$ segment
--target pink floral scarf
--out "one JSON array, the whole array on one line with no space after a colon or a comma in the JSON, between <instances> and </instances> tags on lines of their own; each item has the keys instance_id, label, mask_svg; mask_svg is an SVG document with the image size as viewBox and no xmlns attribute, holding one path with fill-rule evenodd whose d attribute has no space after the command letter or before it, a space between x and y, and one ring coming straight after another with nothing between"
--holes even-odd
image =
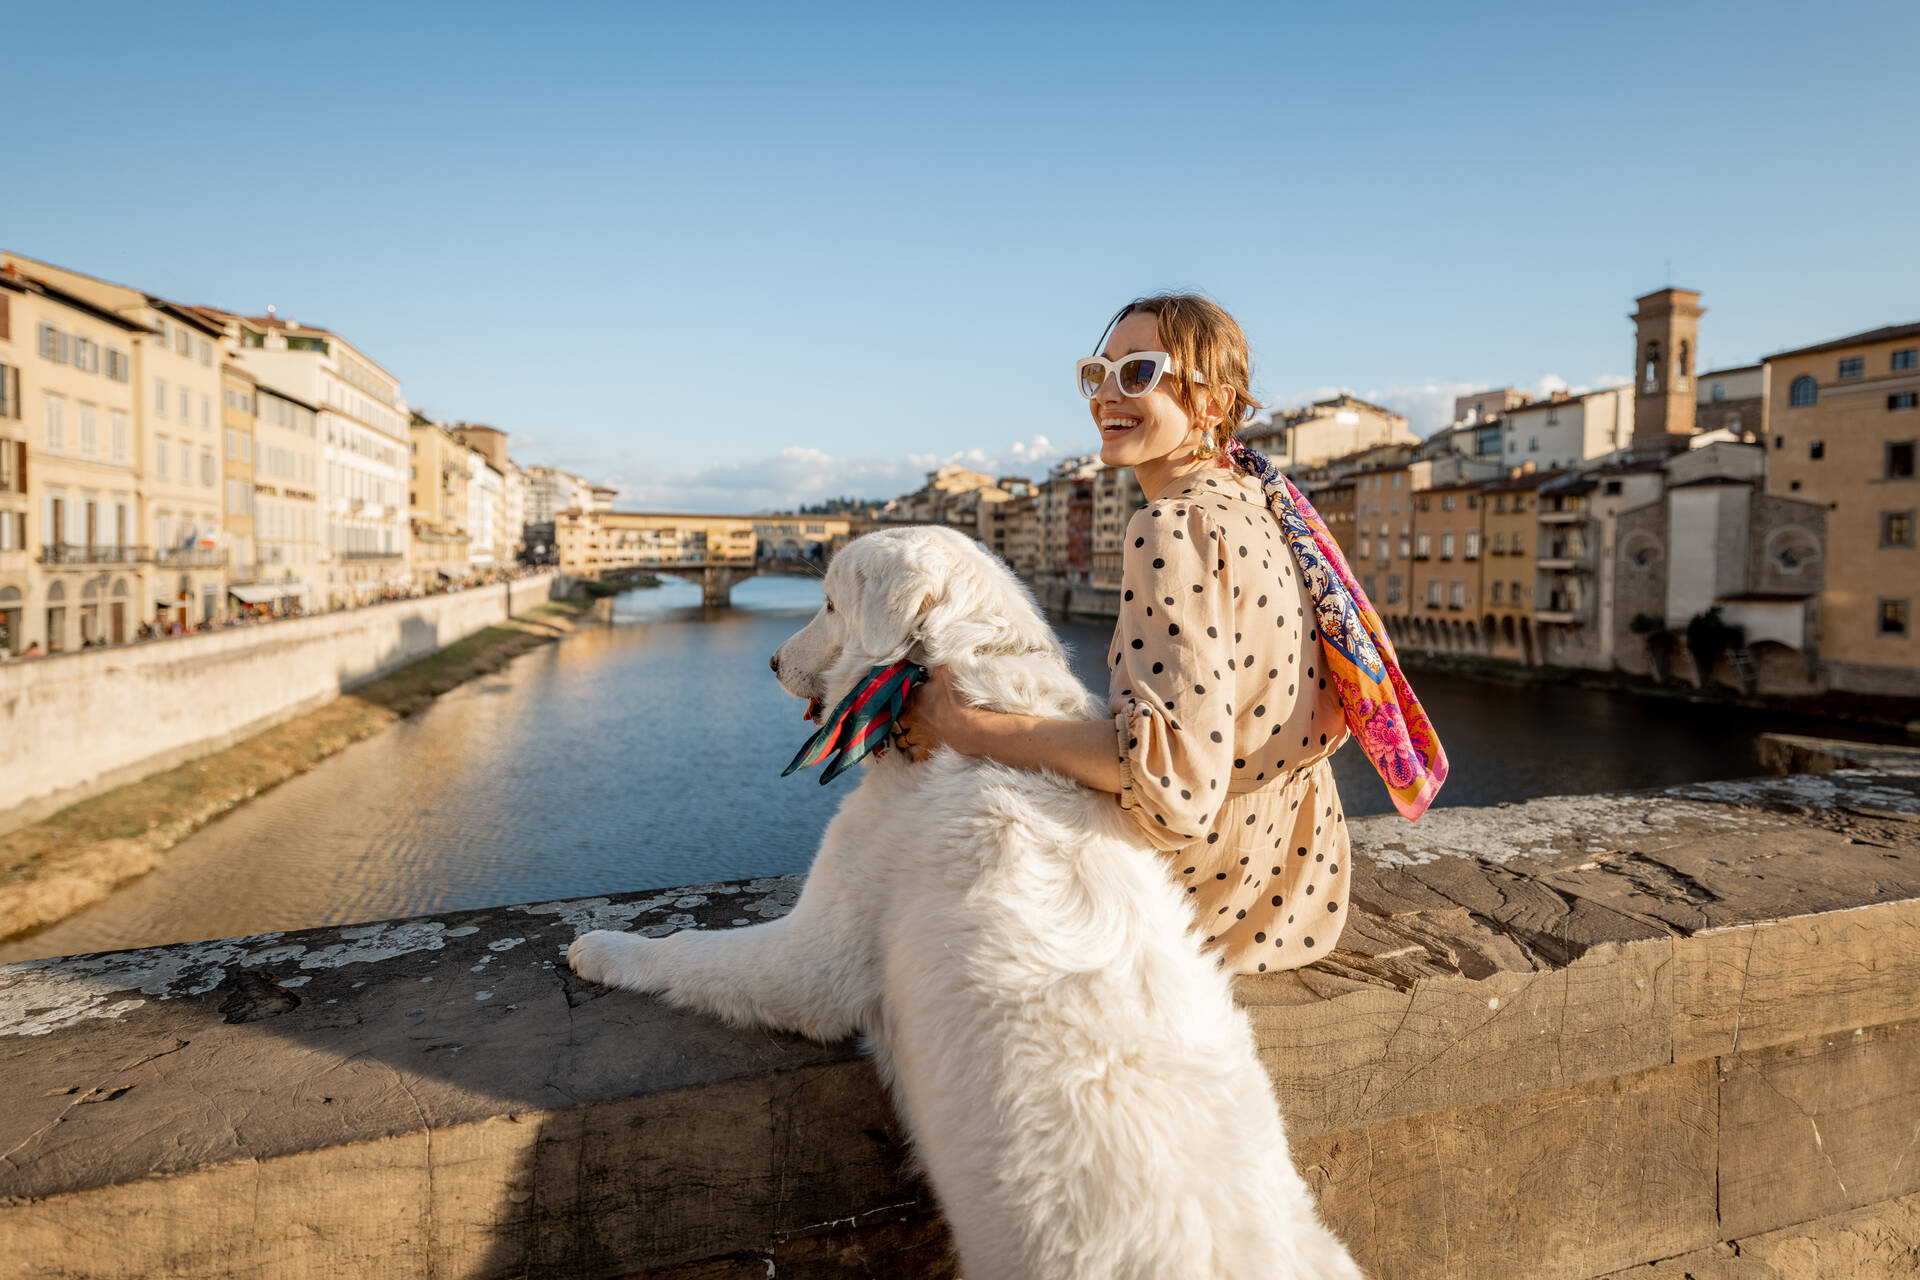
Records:
<instances>
[{"instance_id":1,"label":"pink floral scarf","mask_svg":"<svg viewBox=\"0 0 1920 1280\"><path fill-rule=\"evenodd\" d=\"M1425 811L1448 775L1448 759L1428 717L1400 669L1389 636L1321 517L1306 498L1265 456L1233 439L1224 457L1258 480L1291 545L1314 602L1323 652L1348 726L1384 782L1399 813L1414 821Z\"/></svg>"}]
</instances>

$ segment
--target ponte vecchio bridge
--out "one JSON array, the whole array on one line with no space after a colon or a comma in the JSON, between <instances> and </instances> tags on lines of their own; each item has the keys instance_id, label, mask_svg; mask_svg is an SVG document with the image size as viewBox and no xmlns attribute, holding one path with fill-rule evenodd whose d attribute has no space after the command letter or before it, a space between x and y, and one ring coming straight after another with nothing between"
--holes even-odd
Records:
<instances>
[{"instance_id":1,"label":"ponte vecchio bridge","mask_svg":"<svg viewBox=\"0 0 1920 1280\"><path fill-rule=\"evenodd\" d=\"M559 567L565 574L608 582L650 574L674 576L701 584L706 605L726 605L733 585L758 574L809 566L819 569L852 536L854 521L846 517L775 514L744 516L697 513L650 513L574 510L556 515L554 540Z\"/></svg>"}]
</instances>

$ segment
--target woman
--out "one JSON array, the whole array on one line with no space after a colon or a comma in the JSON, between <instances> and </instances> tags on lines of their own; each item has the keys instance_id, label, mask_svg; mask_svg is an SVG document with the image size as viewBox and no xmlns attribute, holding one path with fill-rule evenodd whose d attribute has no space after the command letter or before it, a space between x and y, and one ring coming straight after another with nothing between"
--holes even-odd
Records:
<instances>
[{"instance_id":1,"label":"woman","mask_svg":"<svg viewBox=\"0 0 1920 1280\"><path fill-rule=\"evenodd\" d=\"M1147 839L1170 858L1206 938L1235 972L1262 972L1303 966L1330 952L1347 918L1348 834L1329 763L1354 724L1402 813L1417 818L1446 775L1445 756L1398 669L1380 624L1310 505L1259 455L1233 439L1233 429L1259 407L1249 393L1250 359L1242 330L1223 309L1201 296L1167 294L1136 300L1116 315L1099 356L1078 362L1079 376L1110 467L1132 466L1148 505L1133 515L1125 534L1121 610L1110 649L1110 721L1073 722L991 712L961 703L943 669L935 669L902 718L900 739L917 760L939 745L1016 767L1052 770L1114 797Z\"/></svg>"}]
</instances>

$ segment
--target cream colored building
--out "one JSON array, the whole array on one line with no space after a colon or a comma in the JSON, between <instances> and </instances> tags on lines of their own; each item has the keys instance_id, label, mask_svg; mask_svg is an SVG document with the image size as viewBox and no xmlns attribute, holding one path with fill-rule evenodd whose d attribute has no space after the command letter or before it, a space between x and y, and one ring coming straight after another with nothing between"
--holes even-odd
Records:
<instances>
[{"instance_id":1,"label":"cream colored building","mask_svg":"<svg viewBox=\"0 0 1920 1280\"><path fill-rule=\"evenodd\" d=\"M756 518L689 513L638 513L572 510L561 512L554 522L559 568L565 573L592 577L610 570L655 565L754 565L757 557Z\"/></svg>"},{"instance_id":2,"label":"cream colored building","mask_svg":"<svg viewBox=\"0 0 1920 1280\"><path fill-rule=\"evenodd\" d=\"M1767 361L1768 446L1767 493L1826 506L1826 572L1819 600L1818 657L1831 687L1868 693L1920 695L1920 486L1920 322L1873 330L1773 355Z\"/></svg>"},{"instance_id":3,"label":"cream colored building","mask_svg":"<svg viewBox=\"0 0 1920 1280\"><path fill-rule=\"evenodd\" d=\"M502 555L500 550L504 476L485 456L468 448L468 509L466 527L468 532L470 564L475 571L492 570L510 562L511 557Z\"/></svg>"},{"instance_id":4,"label":"cream colored building","mask_svg":"<svg viewBox=\"0 0 1920 1280\"><path fill-rule=\"evenodd\" d=\"M1380 445L1419 443L1405 416L1384 407L1344 394L1300 408L1270 413L1243 426L1237 434L1245 443L1268 456L1278 466L1284 469L1312 467Z\"/></svg>"},{"instance_id":5,"label":"cream colored building","mask_svg":"<svg viewBox=\"0 0 1920 1280\"><path fill-rule=\"evenodd\" d=\"M527 482L525 523L542 524L555 522L558 516L570 510L586 512L593 509L592 486L583 478L553 467L534 465L525 468Z\"/></svg>"},{"instance_id":6,"label":"cream colored building","mask_svg":"<svg viewBox=\"0 0 1920 1280\"><path fill-rule=\"evenodd\" d=\"M500 494L496 512L493 557L498 564L516 563L525 545L524 528L527 521L527 474L508 457L508 434L485 424L457 423L450 428L455 438L482 456L500 475Z\"/></svg>"},{"instance_id":7,"label":"cream colored building","mask_svg":"<svg viewBox=\"0 0 1920 1280\"><path fill-rule=\"evenodd\" d=\"M141 478L141 531L151 550L147 599L140 604L142 617L187 625L225 617L227 552L222 510L221 418L215 408L222 403L224 354L221 329L198 311L130 287L13 254L3 254L0 263L146 329L131 351L133 466Z\"/></svg>"},{"instance_id":8,"label":"cream colored building","mask_svg":"<svg viewBox=\"0 0 1920 1280\"><path fill-rule=\"evenodd\" d=\"M1633 387L1621 387L1576 395L1557 393L1549 399L1509 409L1502 424L1504 462L1508 471L1529 466L1536 471L1569 470L1627 448L1634 438L1635 396Z\"/></svg>"},{"instance_id":9,"label":"cream colored building","mask_svg":"<svg viewBox=\"0 0 1920 1280\"><path fill-rule=\"evenodd\" d=\"M324 507L319 490L323 466L317 407L256 379L254 411L254 503L255 559L234 595L255 604L296 602L309 612L318 607L315 584L322 581L324 553Z\"/></svg>"},{"instance_id":10,"label":"cream colored building","mask_svg":"<svg viewBox=\"0 0 1920 1280\"><path fill-rule=\"evenodd\" d=\"M260 379L316 407L322 468L318 487L323 513L323 561L314 587L327 608L337 608L380 598L384 592L409 588L410 517L408 512L409 414L399 380L336 333L269 314L253 317L202 307L202 311L221 320L237 349L237 361Z\"/></svg>"},{"instance_id":11,"label":"cream colored building","mask_svg":"<svg viewBox=\"0 0 1920 1280\"><path fill-rule=\"evenodd\" d=\"M128 641L148 611L149 548L143 546L135 383L135 350L153 334L144 324L46 283L12 265L0 270L0 482L0 621L6 633L0 653L60 652L91 643Z\"/></svg>"}]
</instances>

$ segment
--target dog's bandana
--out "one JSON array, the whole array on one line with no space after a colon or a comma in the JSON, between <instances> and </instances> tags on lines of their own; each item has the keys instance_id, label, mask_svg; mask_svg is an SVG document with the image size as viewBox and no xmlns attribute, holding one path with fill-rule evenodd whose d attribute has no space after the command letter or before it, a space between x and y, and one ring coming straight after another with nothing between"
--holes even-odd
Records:
<instances>
[{"instance_id":1,"label":"dog's bandana","mask_svg":"<svg viewBox=\"0 0 1920 1280\"><path fill-rule=\"evenodd\" d=\"M904 659L891 665L875 667L832 711L783 772L782 778L800 769L810 768L838 752L837 756L819 778L822 786L886 744L892 727L913 689L929 678L927 669Z\"/></svg>"},{"instance_id":2,"label":"dog's bandana","mask_svg":"<svg viewBox=\"0 0 1920 1280\"><path fill-rule=\"evenodd\" d=\"M1314 602L1323 654L1342 706L1345 721L1383 781L1399 813L1413 821L1424 812L1448 775L1448 760L1436 733L1400 668L1385 628L1354 576L1332 534L1311 504L1267 457L1233 439L1224 454L1258 480L1293 549Z\"/></svg>"}]
</instances>

